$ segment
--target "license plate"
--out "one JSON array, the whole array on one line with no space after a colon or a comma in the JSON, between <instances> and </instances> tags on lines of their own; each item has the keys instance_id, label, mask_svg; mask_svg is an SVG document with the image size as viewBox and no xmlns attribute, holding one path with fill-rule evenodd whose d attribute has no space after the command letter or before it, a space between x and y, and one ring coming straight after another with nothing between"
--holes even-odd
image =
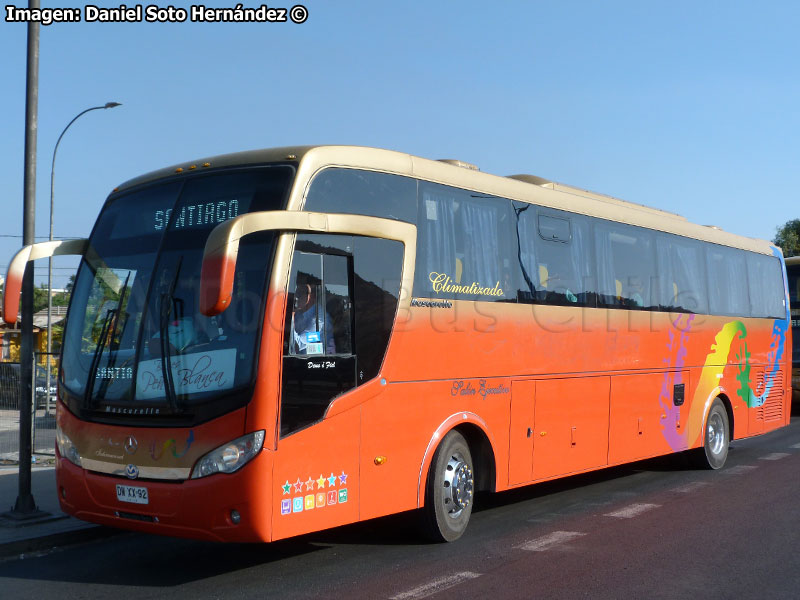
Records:
<instances>
[{"instance_id":1,"label":"license plate","mask_svg":"<svg viewBox=\"0 0 800 600\"><path fill-rule=\"evenodd\" d=\"M148 488L116 484L116 491L118 501L140 504L148 504L149 500L148 492Z\"/></svg>"}]
</instances>

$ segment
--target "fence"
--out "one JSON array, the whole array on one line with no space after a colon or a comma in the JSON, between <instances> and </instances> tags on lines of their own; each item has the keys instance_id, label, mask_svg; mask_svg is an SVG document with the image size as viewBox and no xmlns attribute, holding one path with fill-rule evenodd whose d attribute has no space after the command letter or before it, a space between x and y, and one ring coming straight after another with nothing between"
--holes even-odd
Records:
<instances>
[{"instance_id":1,"label":"fence","mask_svg":"<svg viewBox=\"0 0 800 600\"><path fill-rule=\"evenodd\" d=\"M33 378L34 401L32 407L32 449L34 455L55 455L55 420L57 361L57 354L35 353L34 359ZM20 363L5 362L0 364L0 462L17 462L19 455L19 438L20 416L19 410L20 392Z\"/></svg>"},{"instance_id":2,"label":"fence","mask_svg":"<svg viewBox=\"0 0 800 600\"><path fill-rule=\"evenodd\" d=\"M58 353L34 353L34 401L32 449L34 454L55 455L55 437L56 421L55 416L56 402Z\"/></svg>"},{"instance_id":3,"label":"fence","mask_svg":"<svg viewBox=\"0 0 800 600\"><path fill-rule=\"evenodd\" d=\"M18 458L19 444L19 407L20 385L20 363L2 362L0 366L0 463L10 461L16 462Z\"/></svg>"}]
</instances>

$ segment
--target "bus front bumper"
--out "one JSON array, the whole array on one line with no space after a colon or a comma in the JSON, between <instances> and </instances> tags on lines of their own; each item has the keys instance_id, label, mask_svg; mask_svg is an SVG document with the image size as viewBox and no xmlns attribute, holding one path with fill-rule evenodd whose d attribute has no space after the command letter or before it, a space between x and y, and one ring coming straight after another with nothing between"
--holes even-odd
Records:
<instances>
[{"instance_id":1,"label":"bus front bumper","mask_svg":"<svg viewBox=\"0 0 800 600\"><path fill-rule=\"evenodd\" d=\"M205 478L174 482L147 480L132 480L88 471L63 458L56 452L56 479L60 505L63 512L82 520L112 527L168 536L227 542L271 542L270 503L271 452L263 451L240 470L232 474L217 474Z\"/></svg>"}]
</instances>

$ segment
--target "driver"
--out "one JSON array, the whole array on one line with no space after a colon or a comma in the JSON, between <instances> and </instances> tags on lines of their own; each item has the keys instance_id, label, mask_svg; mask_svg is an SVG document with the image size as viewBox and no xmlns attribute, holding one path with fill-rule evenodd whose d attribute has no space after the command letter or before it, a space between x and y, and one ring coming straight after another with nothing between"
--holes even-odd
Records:
<instances>
[{"instance_id":1,"label":"driver","mask_svg":"<svg viewBox=\"0 0 800 600\"><path fill-rule=\"evenodd\" d=\"M292 317L292 353L308 355L319 354L335 354L335 343L331 329L333 321L328 312L323 310L318 301L318 292L321 282L316 278L306 273L299 272L297 276L297 282L294 300L294 309Z\"/></svg>"}]
</instances>

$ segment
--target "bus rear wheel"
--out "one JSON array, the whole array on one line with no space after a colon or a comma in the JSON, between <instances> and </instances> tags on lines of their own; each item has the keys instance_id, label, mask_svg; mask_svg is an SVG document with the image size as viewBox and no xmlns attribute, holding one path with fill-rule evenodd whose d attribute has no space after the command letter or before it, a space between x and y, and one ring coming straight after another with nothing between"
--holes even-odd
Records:
<instances>
[{"instance_id":1,"label":"bus rear wheel","mask_svg":"<svg viewBox=\"0 0 800 600\"><path fill-rule=\"evenodd\" d=\"M696 465L701 468L714 470L722 468L726 461L728 452L730 435L728 414L721 400L717 397L712 404L705 421L703 446L694 450L694 457Z\"/></svg>"},{"instance_id":2,"label":"bus rear wheel","mask_svg":"<svg viewBox=\"0 0 800 600\"><path fill-rule=\"evenodd\" d=\"M426 487L426 499L424 511L424 524L426 536L435 541L454 541L461 537L467 526L472 511L475 483L475 478L470 450L465 438L458 431L451 431L444 437L433 458Z\"/></svg>"}]
</instances>

